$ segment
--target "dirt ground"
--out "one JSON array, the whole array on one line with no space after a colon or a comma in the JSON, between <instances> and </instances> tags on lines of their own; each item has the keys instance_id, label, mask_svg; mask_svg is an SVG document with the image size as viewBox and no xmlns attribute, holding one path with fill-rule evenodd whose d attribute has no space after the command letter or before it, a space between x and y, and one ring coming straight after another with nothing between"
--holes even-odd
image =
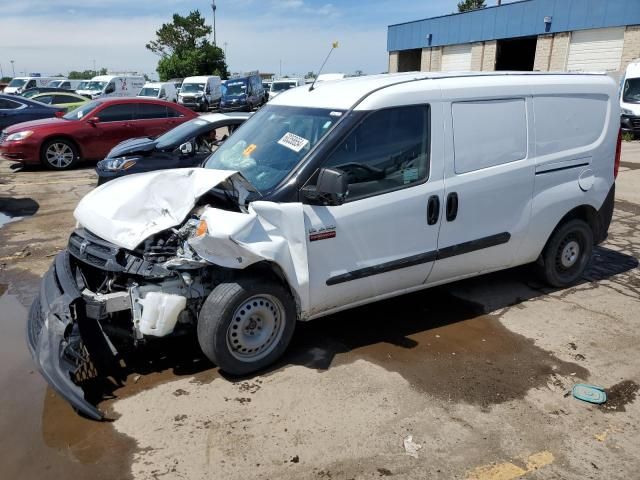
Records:
<instances>
[{"instance_id":1,"label":"dirt ground","mask_svg":"<svg viewBox=\"0 0 640 480\"><path fill-rule=\"evenodd\" d=\"M554 291L537 282L524 267L389 300L298 326L290 351L274 369L244 380L225 378L201 356L192 338L157 344L131 363L126 384L100 405L116 420L100 423L83 419L49 389L34 368L24 338L27 309L54 254L63 248L74 223L72 212L79 199L95 185L92 167L68 172L20 171L7 162L0 162L0 428L0 467L3 478L180 479L291 479L448 478L491 480L532 479L638 478L640 466L640 349L640 142L625 143L614 217L607 243L597 248L588 272L578 287ZM610 398L601 408L578 401L567 394L578 381L605 386Z\"/></svg>"}]
</instances>

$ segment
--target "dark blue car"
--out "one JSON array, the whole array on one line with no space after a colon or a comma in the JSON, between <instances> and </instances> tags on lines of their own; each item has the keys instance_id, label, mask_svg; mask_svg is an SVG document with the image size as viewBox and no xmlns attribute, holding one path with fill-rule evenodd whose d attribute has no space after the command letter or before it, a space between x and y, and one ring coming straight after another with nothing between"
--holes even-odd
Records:
<instances>
[{"instance_id":1,"label":"dark blue car","mask_svg":"<svg viewBox=\"0 0 640 480\"><path fill-rule=\"evenodd\" d=\"M57 112L64 112L64 109L43 104L39 102L13 95L4 95L0 94L0 131L9 126L19 123L28 121L54 117Z\"/></svg>"}]
</instances>

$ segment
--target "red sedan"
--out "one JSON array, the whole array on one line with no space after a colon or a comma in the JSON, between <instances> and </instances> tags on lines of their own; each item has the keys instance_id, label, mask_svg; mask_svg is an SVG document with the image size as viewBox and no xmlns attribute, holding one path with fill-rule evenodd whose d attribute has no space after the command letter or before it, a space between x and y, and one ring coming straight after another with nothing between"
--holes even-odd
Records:
<instances>
[{"instance_id":1,"label":"red sedan","mask_svg":"<svg viewBox=\"0 0 640 480\"><path fill-rule=\"evenodd\" d=\"M103 159L115 145L124 140L136 137L154 137L198 116L193 111L179 105L160 100L135 98L125 98L94 100L83 105L61 117L20 123L8 127L0 133L0 158L30 164L41 164L49 168L60 170L72 168L78 161Z\"/></svg>"}]
</instances>

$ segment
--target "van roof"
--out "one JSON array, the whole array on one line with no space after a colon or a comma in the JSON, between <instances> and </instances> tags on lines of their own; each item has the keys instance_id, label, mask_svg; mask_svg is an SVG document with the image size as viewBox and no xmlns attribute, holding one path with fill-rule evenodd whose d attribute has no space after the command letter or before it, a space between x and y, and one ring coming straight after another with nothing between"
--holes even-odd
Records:
<instances>
[{"instance_id":1,"label":"van roof","mask_svg":"<svg viewBox=\"0 0 640 480\"><path fill-rule=\"evenodd\" d=\"M115 78L143 78L142 76L134 75L102 75L100 76L96 76L91 79L91 81L109 81Z\"/></svg>"},{"instance_id":2,"label":"van roof","mask_svg":"<svg viewBox=\"0 0 640 480\"><path fill-rule=\"evenodd\" d=\"M201 81L205 81L210 78L219 79L221 78L218 76L210 75L206 75L204 76L198 76L186 77L183 81L183 83L196 82Z\"/></svg>"},{"instance_id":3,"label":"van roof","mask_svg":"<svg viewBox=\"0 0 640 480\"><path fill-rule=\"evenodd\" d=\"M422 80L452 79L467 78L471 87L489 85L507 77L519 78L522 83L532 83L534 78L556 78L559 83L567 84L579 77L607 77L606 73L579 73L519 72L503 71L499 72L412 72L374 75L346 78L338 82L324 82L316 83L314 90L310 91L310 86L306 85L285 91L269 102L274 105L303 106L315 108L330 108L344 110L350 109L362 98L375 91L398 84Z\"/></svg>"},{"instance_id":4,"label":"van roof","mask_svg":"<svg viewBox=\"0 0 640 480\"><path fill-rule=\"evenodd\" d=\"M171 82L146 82L143 88L146 87L161 87L166 85L170 85L173 86L173 83Z\"/></svg>"}]
</instances>

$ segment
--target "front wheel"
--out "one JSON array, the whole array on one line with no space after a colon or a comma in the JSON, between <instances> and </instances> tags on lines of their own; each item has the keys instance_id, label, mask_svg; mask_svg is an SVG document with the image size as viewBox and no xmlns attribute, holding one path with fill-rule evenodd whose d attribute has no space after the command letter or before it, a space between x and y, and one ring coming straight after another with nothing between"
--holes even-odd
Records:
<instances>
[{"instance_id":1,"label":"front wheel","mask_svg":"<svg viewBox=\"0 0 640 480\"><path fill-rule=\"evenodd\" d=\"M73 143L65 139L53 139L44 144L41 151L41 162L45 167L57 170L64 170L73 167L79 157L77 148Z\"/></svg>"},{"instance_id":2,"label":"front wheel","mask_svg":"<svg viewBox=\"0 0 640 480\"><path fill-rule=\"evenodd\" d=\"M590 226L582 220L575 219L567 222L560 226L552 235L542 254L542 263L539 267L539 272L542 278L553 287L564 288L575 284L582 276L591 258L594 241L593 233Z\"/></svg>"},{"instance_id":3,"label":"front wheel","mask_svg":"<svg viewBox=\"0 0 640 480\"><path fill-rule=\"evenodd\" d=\"M296 321L296 311L295 304L288 291L278 283L257 279L240 279L236 282L224 283L216 286L207 298L199 314L197 331L199 343L205 355L223 371L233 375L245 375L261 369L271 364L284 353L292 337Z\"/></svg>"}]
</instances>

